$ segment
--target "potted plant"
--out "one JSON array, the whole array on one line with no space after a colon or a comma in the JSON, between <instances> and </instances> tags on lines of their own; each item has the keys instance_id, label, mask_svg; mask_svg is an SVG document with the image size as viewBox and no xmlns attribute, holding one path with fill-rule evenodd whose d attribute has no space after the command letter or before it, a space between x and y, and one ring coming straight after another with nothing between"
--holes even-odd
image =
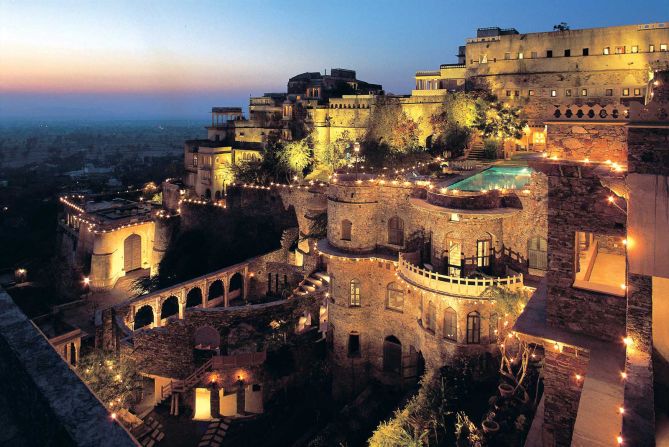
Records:
<instances>
[{"instance_id":1,"label":"potted plant","mask_svg":"<svg viewBox=\"0 0 669 447\"><path fill-rule=\"evenodd\" d=\"M514 391L515 391L513 386L507 383L503 383L498 386L498 390L500 394L501 397L506 398L507 398L513 395Z\"/></svg>"}]
</instances>

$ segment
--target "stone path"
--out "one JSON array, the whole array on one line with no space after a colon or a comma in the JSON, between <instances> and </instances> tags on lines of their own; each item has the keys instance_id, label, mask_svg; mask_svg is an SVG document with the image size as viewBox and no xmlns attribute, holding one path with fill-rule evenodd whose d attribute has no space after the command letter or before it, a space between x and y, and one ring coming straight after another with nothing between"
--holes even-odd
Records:
<instances>
[{"instance_id":1,"label":"stone path","mask_svg":"<svg viewBox=\"0 0 669 447\"><path fill-rule=\"evenodd\" d=\"M205 434L199 442L198 447L219 447L223 441L231 422L230 418L223 418L222 420L216 419L210 423L208 428Z\"/></svg>"}]
</instances>

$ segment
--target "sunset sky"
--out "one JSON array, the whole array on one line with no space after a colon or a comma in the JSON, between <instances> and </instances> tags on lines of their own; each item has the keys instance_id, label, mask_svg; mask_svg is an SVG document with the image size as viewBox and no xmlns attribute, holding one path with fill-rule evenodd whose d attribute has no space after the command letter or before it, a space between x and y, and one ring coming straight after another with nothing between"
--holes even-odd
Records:
<instances>
[{"instance_id":1,"label":"sunset sky","mask_svg":"<svg viewBox=\"0 0 669 447\"><path fill-rule=\"evenodd\" d=\"M236 1L230 0L208 1L16 1L0 0L0 118L130 118L174 118L205 119L212 105L246 105L249 96L272 91L284 91L288 77L306 71L321 71L335 67L356 69L361 79L382 84L389 93L409 93L415 69L437 69L440 63L454 62L456 49L481 26L515 27L522 32L551 30L553 25L565 20L573 28L669 21L669 10L665 0L553 1L380 1Z\"/></svg>"}]
</instances>

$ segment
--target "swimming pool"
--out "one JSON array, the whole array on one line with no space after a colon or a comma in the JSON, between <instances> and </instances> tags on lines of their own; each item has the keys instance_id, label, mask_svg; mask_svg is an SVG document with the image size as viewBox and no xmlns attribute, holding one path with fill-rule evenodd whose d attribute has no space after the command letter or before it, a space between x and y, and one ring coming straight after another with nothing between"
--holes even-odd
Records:
<instances>
[{"instance_id":1,"label":"swimming pool","mask_svg":"<svg viewBox=\"0 0 669 447\"><path fill-rule=\"evenodd\" d=\"M461 181L455 183L447 187L448 190L475 191L498 189L519 189L523 187L530 181L530 177L534 170L525 166L495 166L489 168Z\"/></svg>"}]
</instances>

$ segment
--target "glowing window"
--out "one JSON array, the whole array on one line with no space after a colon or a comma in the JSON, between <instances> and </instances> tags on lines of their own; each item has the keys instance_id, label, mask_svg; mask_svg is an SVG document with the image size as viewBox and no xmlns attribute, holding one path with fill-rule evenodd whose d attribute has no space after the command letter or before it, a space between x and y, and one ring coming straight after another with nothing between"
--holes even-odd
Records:
<instances>
[{"instance_id":1,"label":"glowing window","mask_svg":"<svg viewBox=\"0 0 669 447\"><path fill-rule=\"evenodd\" d=\"M449 307L444 314L444 338L454 341L457 341L457 314L455 310Z\"/></svg>"},{"instance_id":2,"label":"glowing window","mask_svg":"<svg viewBox=\"0 0 669 447\"><path fill-rule=\"evenodd\" d=\"M352 307L358 307L361 305L360 288L360 281L356 279L350 280L350 290L349 305Z\"/></svg>"}]
</instances>

